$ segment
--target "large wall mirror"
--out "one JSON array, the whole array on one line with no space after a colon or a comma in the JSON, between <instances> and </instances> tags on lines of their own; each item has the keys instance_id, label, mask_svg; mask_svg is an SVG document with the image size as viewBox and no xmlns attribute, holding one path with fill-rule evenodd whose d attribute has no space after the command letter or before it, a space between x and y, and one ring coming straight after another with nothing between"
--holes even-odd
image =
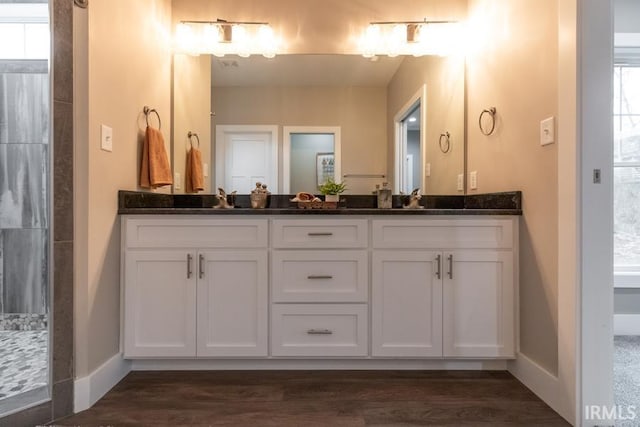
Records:
<instances>
[{"instance_id":1,"label":"large wall mirror","mask_svg":"<svg viewBox=\"0 0 640 427\"><path fill-rule=\"evenodd\" d=\"M266 182L273 193L317 192L317 184L329 177L346 182L349 194L370 194L379 183L390 182L396 191L421 188L424 194L463 194L458 184L464 179L465 141L465 66L463 57L380 57L373 60L356 55L295 55L279 55L275 59L176 55L174 59L173 152L174 171L181 175L174 192L183 193L186 156L192 145L187 132L197 133L205 165L205 192L209 193L222 186L228 191L249 192L257 181Z\"/></svg>"}]
</instances>

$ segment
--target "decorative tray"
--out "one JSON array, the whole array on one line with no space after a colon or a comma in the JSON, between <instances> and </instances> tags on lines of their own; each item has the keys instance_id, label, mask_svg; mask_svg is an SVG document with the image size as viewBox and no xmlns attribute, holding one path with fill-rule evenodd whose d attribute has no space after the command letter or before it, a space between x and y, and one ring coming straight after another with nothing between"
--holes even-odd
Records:
<instances>
[{"instance_id":1,"label":"decorative tray","mask_svg":"<svg viewBox=\"0 0 640 427\"><path fill-rule=\"evenodd\" d=\"M339 202L314 201L298 201L297 204L298 208L303 209L337 209Z\"/></svg>"}]
</instances>

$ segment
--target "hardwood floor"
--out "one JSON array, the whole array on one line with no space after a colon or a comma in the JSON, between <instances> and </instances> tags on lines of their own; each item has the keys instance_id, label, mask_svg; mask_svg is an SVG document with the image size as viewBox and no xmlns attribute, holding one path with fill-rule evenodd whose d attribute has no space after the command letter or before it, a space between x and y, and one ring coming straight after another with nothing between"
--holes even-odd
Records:
<instances>
[{"instance_id":1,"label":"hardwood floor","mask_svg":"<svg viewBox=\"0 0 640 427\"><path fill-rule=\"evenodd\" d=\"M403 425L494 426L568 426L562 418L507 372L475 371L233 371L173 372L132 372L91 409L58 421L53 425L66 426L299 426L399 426Z\"/></svg>"}]
</instances>

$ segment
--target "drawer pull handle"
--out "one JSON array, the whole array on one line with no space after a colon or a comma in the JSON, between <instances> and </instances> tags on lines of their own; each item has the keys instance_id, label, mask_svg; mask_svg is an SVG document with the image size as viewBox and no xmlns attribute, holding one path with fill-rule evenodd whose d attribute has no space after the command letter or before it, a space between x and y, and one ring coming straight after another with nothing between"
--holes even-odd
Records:
<instances>
[{"instance_id":1,"label":"drawer pull handle","mask_svg":"<svg viewBox=\"0 0 640 427\"><path fill-rule=\"evenodd\" d=\"M439 279L441 278L441 255L437 255L436 258L436 278Z\"/></svg>"},{"instance_id":2,"label":"drawer pull handle","mask_svg":"<svg viewBox=\"0 0 640 427\"><path fill-rule=\"evenodd\" d=\"M201 280L204 276L204 255L200 254L199 257L199 277Z\"/></svg>"},{"instance_id":3,"label":"drawer pull handle","mask_svg":"<svg viewBox=\"0 0 640 427\"><path fill-rule=\"evenodd\" d=\"M311 280L332 279L333 279L333 276L329 275L310 275L306 277Z\"/></svg>"},{"instance_id":4,"label":"drawer pull handle","mask_svg":"<svg viewBox=\"0 0 640 427\"><path fill-rule=\"evenodd\" d=\"M187 278L190 279L192 275L192 270L191 268L193 256L191 254L187 254Z\"/></svg>"},{"instance_id":5,"label":"drawer pull handle","mask_svg":"<svg viewBox=\"0 0 640 427\"><path fill-rule=\"evenodd\" d=\"M310 232L309 231L308 236L312 237L325 236L333 236L333 233L331 232Z\"/></svg>"},{"instance_id":6,"label":"drawer pull handle","mask_svg":"<svg viewBox=\"0 0 640 427\"><path fill-rule=\"evenodd\" d=\"M449 254L447 258L448 259L449 267L448 275L449 279L453 279L453 255L451 254Z\"/></svg>"},{"instance_id":7,"label":"drawer pull handle","mask_svg":"<svg viewBox=\"0 0 640 427\"><path fill-rule=\"evenodd\" d=\"M307 334L312 335L330 335L334 332L328 329L311 329L307 331Z\"/></svg>"}]
</instances>

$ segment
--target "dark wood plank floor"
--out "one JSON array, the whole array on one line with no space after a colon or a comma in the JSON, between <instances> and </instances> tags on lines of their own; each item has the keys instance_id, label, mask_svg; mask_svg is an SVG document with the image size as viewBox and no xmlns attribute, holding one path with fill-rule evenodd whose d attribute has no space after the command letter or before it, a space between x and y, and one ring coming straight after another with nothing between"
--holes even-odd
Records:
<instances>
[{"instance_id":1,"label":"dark wood plank floor","mask_svg":"<svg viewBox=\"0 0 640 427\"><path fill-rule=\"evenodd\" d=\"M468 371L241 371L188 372L132 372L91 409L55 422L61 426L282 426L399 426L403 425L492 426L568 426L562 418L507 372Z\"/></svg>"}]
</instances>

